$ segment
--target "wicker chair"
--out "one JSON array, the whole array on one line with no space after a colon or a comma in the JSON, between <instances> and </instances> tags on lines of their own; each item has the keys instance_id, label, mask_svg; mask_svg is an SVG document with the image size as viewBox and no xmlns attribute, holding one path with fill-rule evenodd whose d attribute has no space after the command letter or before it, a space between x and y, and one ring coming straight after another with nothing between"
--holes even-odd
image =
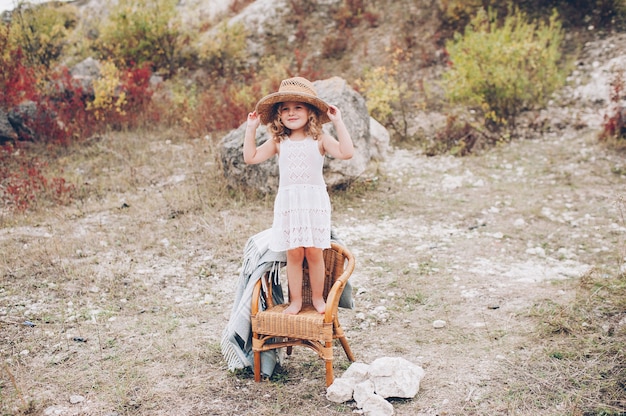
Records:
<instances>
[{"instance_id":1,"label":"wicker chair","mask_svg":"<svg viewBox=\"0 0 626 416\"><path fill-rule=\"evenodd\" d=\"M324 250L325 276L324 296L326 300L326 310L324 314L319 314L311 304L311 291L306 260L303 265L303 305L301 310L296 316L282 313L289 303L274 305L272 301L271 286L268 274L258 281L253 291L251 310L252 336L252 348L254 355L254 367L255 381L261 381L261 352L279 348L286 347L289 355L293 346L306 346L317 352L321 359L325 359L326 371L326 385L329 386L334 381L333 366L333 340L338 338L348 358L353 363L355 360L337 316L339 300L345 285L353 271L355 266L355 259L350 251L335 242L331 242L331 248ZM260 310L259 304L262 298L267 304L266 310ZM262 288L267 288L267 294Z\"/></svg>"}]
</instances>

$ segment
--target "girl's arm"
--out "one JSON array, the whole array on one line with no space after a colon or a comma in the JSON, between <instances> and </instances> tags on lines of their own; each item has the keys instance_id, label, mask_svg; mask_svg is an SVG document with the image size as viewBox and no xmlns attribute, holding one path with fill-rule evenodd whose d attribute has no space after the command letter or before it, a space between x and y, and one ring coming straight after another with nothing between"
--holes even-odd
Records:
<instances>
[{"instance_id":1,"label":"girl's arm","mask_svg":"<svg viewBox=\"0 0 626 416\"><path fill-rule=\"evenodd\" d=\"M260 117L255 111L248 114L246 131L244 138L243 154L245 163L250 164L257 164L265 161L277 153L277 146L273 139L269 139L261 145L257 147L256 144L256 131L260 123Z\"/></svg>"},{"instance_id":2,"label":"girl's arm","mask_svg":"<svg viewBox=\"0 0 626 416\"><path fill-rule=\"evenodd\" d=\"M354 146L349 133L342 119L340 110L335 105L329 105L328 115L334 125L337 135L337 139L327 134L323 134L321 138L324 149L325 152L338 159L345 160L352 158L354 151Z\"/></svg>"}]
</instances>

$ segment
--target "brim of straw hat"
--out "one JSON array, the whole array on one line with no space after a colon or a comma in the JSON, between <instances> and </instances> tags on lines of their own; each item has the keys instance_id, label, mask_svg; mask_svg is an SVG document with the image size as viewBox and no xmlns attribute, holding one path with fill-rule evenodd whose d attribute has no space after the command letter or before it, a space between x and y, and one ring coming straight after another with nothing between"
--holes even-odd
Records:
<instances>
[{"instance_id":1,"label":"brim of straw hat","mask_svg":"<svg viewBox=\"0 0 626 416\"><path fill-rule=\"evenodd\" d=\"M269 124L273 120L275 111L274 104L286 102L303 102L311 105L318 109L319 122L323 124L331 121L327 114L329 108L328 104L319 98L310 94L293 92L275 92L264 97L256 104L256 111L260 118L262 124Z\"/></svg>"}]
</instances>

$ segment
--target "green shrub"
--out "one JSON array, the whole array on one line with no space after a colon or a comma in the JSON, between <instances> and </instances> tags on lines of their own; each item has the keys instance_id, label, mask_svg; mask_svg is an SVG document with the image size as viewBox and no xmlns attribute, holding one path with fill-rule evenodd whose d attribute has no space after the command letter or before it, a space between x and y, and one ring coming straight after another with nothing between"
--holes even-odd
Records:
<instances>
[{"instance_id":1,"label":"green shrub","mask_svg":"<svg viewBox=\"0 0 626 416\"><path fill-rule=\"evenodd\" d=\"M408 138L408 126L407 115L410 104L410 95L417 91L410 91L408 84L403 78L399 69L401 64L410 60L410 55L405 54L405 51L396 47L391 53L391 57L387 65L365 69L361 78L356 81L356 85L366 99L366 105L371 116L393 131L394 135L403 140Z\"/></svg>"},{"instance_id":2,"label":"green shrub","mask_svg":"<svg viewBox=\"0 0 626 416\"><path fill-rule=\"evenodd\" d=\"M507 124L512 131L515 126L515 120L522 110L541 108L554 91L563 84L565 77L564 72L559 66L561 58L561 45L563 38L563 32L556 13L552 14L547 23L528 22L525 13L515 10L505 18L503 24L498 24L496 14L481 9L468 25L463 35L457 33L446 45L450 61L450 66L443 76L443 87L447 96L451 102L471 107L479 111L485 118L486 126L497 129Z\"/></svg>"},{"instance_id":3,"label":"green shrub","mask_svg":"<svg viewBox=\"0 0 626 416\"><path fill-rule=\"evenodd\" d=\"M215 30L214 34L200 49L198 55L200 66L208 70L213 77L235 77L239 71L243 69L247 64L247 48L246 43L247 33L243 24L239 23L230 24L226 23L221 23Z\"/></svg>"},{"instance_id":4,"label":"green shrub","mask_svg":"<svg viewBox=\"0 0 626 416\"><path fill-rule=\"evenodd\" d=\"M185 31L176 11L177 0L120 0L118 4L111 10L109 19L103 23L100 32L100 36L94 43L94 47L98 52L101 59L115 59L117 66L127 68L141 66L146 63L150 63L155 71L171 75L186 62L190 60L193 53L185 46L191 43L191 31Z\"/></svg>"},{"instance_id":5,"label":"green shrub","mask_svg":"<svg viewBox=\"0 0 626 416\"><path fill-rule=\"evenodd\" d=\"M10 26L10 42L13 49L21 49L27 62L33 67L42 66L46 69L51 68L62 55L69 34L76 25L77 21L77 14L74 7L67 5L56 7L52 5L29 6L22 4L13 10Z\"/></svg>"},{"instance_id":6,"label":"green shrub","mask_svg":"<svg viewBox=\"0 0 626 416\"><path fill-rule=\"evenodd\" d=\"M604 29L613 29L622 30L626 25L626 2L622 0L512 0L505 2L497 0L440 0L438 5L439 19L441 23L441 29L445 32L455 31L463 28L477 12L480 8L490 8L496 10L501 17L506 16L507 12L511 5L520 9L533 18L539 18L548 14L556 9L565 27L584 27L593 26Z\"/></svg>"}]
</instances>

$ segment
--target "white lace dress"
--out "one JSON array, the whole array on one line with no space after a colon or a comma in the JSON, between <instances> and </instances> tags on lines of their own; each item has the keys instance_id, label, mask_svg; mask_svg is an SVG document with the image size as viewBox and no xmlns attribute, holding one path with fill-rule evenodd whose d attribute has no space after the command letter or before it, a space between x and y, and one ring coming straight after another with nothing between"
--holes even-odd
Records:
<instances>
[{"instance_id":1,"label":"white lace dress","mask_svg":"<svg viewBox=\"0 0 626 416\"><path fill-rule=\"evenodd\" d=\"M273 251L282 251L298 247L330 248L331 205L323 175L324 156L320 154L318 142L307 136L304 140L296 141L286 139L281 142L278 159L279 169L279 187L275 200L271 242L269 247Z\"/></svg>"}]
</instances>

